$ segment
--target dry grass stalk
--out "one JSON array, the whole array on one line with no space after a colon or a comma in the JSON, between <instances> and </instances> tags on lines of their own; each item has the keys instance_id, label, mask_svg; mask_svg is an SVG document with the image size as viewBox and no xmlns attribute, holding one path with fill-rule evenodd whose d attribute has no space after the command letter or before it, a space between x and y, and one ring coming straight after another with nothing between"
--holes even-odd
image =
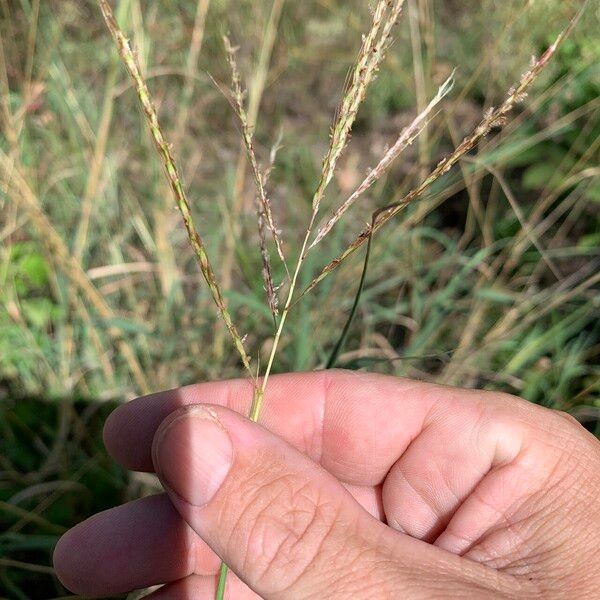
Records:
<instances>
[{"instance_id":1,"label":"dry grass stalk","mask_svg":"<svg viewBox=\"0 0 600 600\"><path fill-rule=\"evenodd\" d=\"M233 106L240 122L242 135L251 169L259 200L262 206L262 211L266 219L268 227L275 242L278 254L282 262L286 265L281 238L274 221L270 202L265 189L264 178L257 161L253 140L253 134L244 105L244 93L242 88L241 79L235 56L236 49L232 46L228 37L224 34L223 39L231 72L233 96Z\"/></svg>"},{"instance_id":2,"label":"dry grass stalk","mask_svg":"<svg viewBox=\"0 0 600 600\"><path fill-rule=\"evenodd\" d=\"M0 151L0 171L4 176L5 183L12 194L24 208L31 221L39 233L48 250L48 254L63 272L103 319L109 321L115 318L114 312L83 270L80 263L72 255L62 237L51 224L39 203L38 199L27 183L23 175L11 159L4 153ZM120 330L114 327L109 327L108 332L111 338L124 358L136 384L142 393L149 393L149 386L143 371L130 345L123 339Z\"/></svg>"},{"instance_id":3,"label":"dry grass stalk","mask_svg":"<svg viewBox=\"0 0 600 600\"><path fill-rule=\"evenodd\" d=\"M149 91L143 78L128 40L120 28L114 17L111 7L106 0L99 0L100 7L108 28L116 43L120 55L128 71L131 76L155 145L165 169L166 174L177 205L182 215L190 243L196 255L204 278L209 288L220 315L228 330L245 368L254 380L255 376L250 366L250 359L244 347L243 341L233 323L214 273L203 241L195 227L191 211L169 144L165 141Z\"/></svg>"},{"instance_id":4,"label":"dry grass stalk","mask_svg":"<svg viewBox=\"0 0 600 600\"><path fill-rule=\"evenodd\" d=\"M406 195L398 202L379 210L377 222L363 230L345 251L323 268L321 272L307 287L301 294L305 295L360 247L367 242L371 235L378 230L408 205L423 194L434 182L449 171L458 161L475 147L493 128L502 127L505 123L508 115L516 105L520 103L526 98L528 89L555 53L562 42L568 35L576 24L584 9L585 5L570 23L567 28L560 33L554 43L543 53L541 57L533 61L531 68L521 76L519 83L510 89L506 99L500 106L490 108L474 131L448 156L442 159L428 177Z\"/></svg>"},{"instance_id":5,"label":"dry grass stalk","mask_svg":"<svg viewBox=\"0 0 600 600\"><path fill-rule=\"evenodd\" d=\"M426 74L425 57L423 51L423 41L420 27L426 23L424 0L408 0L408 19L411 43L416 102L416 107L419 112L423 111L427 103L427 79L431 80L431 71ZM427 131L423 130L423 135L419 138L418 150L419 177L425 177L429 168L428 165L428 142ZM430 60L431 55L427 56Z\"/></svg>"},{"instance_id":6,"label":"dry grass stalk","mask_svg":"<svg viewBox=\"0 0 600 600\"><path fill-rule=\"evenodd\" d=\"M560 281L563 277L558 266L555 262L548 254L534 230L530 225L507 181L500 171L489 165L483 164L483 168L491 174L498 182L521 227L521 229L529 241L538 251L542 257L542 261L553 274ZM479 161L473 159L473 163L478 164Z\"/></svg>"},{"instance_id":7,"label":"dry grass stalk","mask_svg":"<svg viewBox=\"0 0 600 600\"><path fill-rule=\"evenodd\" d=\"M95 198L99 187L105 159L114 106L114 90L117 82L118 66L118 61L111 61L110 69L107 77L101 115L88 178L81 203L82 209L74 244L74 255L81 260L84 252ZM120 6L126 6L125 2Z\"/></svg>"},{"instance_id":8,"label":"dry grass stalk","mask_svg":"<svg viewBox=\"0 0 600 600\"><path fill-rule=\"evenodd\" d=\"M211 0L198 0L191 41L187 58L185 70L185 81L181 101L181 108L177 117L173 142L176 146L180 142L185 132L186 126L189 116L191 102L193 94L195 81L194 76L203 43L204 37L206 18Z\"/></svg>"},{"instance_id":9,"label":"dry grass stalk","mask_svg":"<svg viewBox=\"0 0 600 600\"><path fill-rule=\"evenodd\" d=\"M430 115L439 102L450 92L454 84L454 72L439 89L436 95L422 112L403 130L395 143L385 154L375 168L371 170L365 179L351 195L335 212L319 230L309 249L319 243L331 230L349 208L353 205L355 201L377 181L381 178L390 166L407 147L412 144L428 124Z\"/></svg>"}]
</instances>

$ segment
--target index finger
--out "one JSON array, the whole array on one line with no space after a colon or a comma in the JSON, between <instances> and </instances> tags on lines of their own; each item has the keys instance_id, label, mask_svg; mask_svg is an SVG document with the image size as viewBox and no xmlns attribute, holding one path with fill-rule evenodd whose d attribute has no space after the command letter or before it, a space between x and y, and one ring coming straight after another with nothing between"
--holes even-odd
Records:
<instances>
[{"instance_id":1,"label":"index finger","mask_svg":"<svg viewBox=\"0 0 600 600\"><path fill-rule=\"evenodd\" d=\"M434 404L456 396L458 390L405 379L362 372L336 370L278 375L270 379L259 423L320 464L343 482L358 485L377 485L422 429L427 415ZM151 447L154 434L162 421L173 411L191 404L214 404L226 407L247 415L253 398L250 380L238 379L226 381L200 383L139 398L117 408L107 420L104 433L106 447L114 458L130 470L152 471Z\"/></svg>"}]
</instances>

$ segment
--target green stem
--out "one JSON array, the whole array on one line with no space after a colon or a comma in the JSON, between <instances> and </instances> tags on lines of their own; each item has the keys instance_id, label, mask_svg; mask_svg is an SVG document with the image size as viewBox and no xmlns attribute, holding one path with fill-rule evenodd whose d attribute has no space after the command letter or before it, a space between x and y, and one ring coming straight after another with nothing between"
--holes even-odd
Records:
<instances>
[{"instance_id":1,"label":"green stem","mask_svg":"<svg viewBox=\"0 0 600 600\"><path fill-rule=\"evenodd\" d=\"M371 230L368 240L365 258L364 261L363 268L356 295L350 312L342 332L326 364L326 369L334 368L345 343L352 323L354 319L365 283L369 261L373 236L373 227L375 223L375 219L373 219Z\"/></svg>"},{"instance_id":2,"label":"green stem","mask_svg":"<svg viewBox=\"0 0 600 600\"><path fill-rule=\"evenodd\" d=\"M224 598L228 572L228 567L223 561L220 566L219 577L217 587L215 595L215 600L223 600Z\"/></svg>"},{"instance_id":3,"label":"green stem","mask_svg":"<svg viewBox=\"0 0 600 600\"><path fill-rule=\"evenodd\" d=\"M277 329L260 389L255 395L253 401L250 413L250 419L256 422L259 417L268 381L272 368L283 330L292 302L295 291L300 270L306 256L309 240L317 214L318 208L313 208L313 210L296 266L293 275L285 305L282 311L281 318Z\"/></svg>"}]
</instances>

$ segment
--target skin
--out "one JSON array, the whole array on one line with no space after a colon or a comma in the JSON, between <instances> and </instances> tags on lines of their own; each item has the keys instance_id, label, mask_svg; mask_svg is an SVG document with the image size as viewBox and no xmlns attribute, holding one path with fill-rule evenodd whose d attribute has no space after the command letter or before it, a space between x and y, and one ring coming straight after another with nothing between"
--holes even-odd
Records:
<instances>
[{"instance_id":1,"label":"skin","mask_svg":"<svg viewBox=\"0 0 600 600\"><path fill-rule=\"evenodd\" d=\"M213 598L221 556L233 570L228 581L228 599L388 598L566 598L597 598L600 580L600 443L571 417L504 394L456 389L360 372L328 371L272 377L260 425L246 420L252 394L249 382L240 380L204 383L141 398L118 408L105 423L105 444L111 455L128 469L157 472L166 492L105 511L76 526L59 541L54 558L57 575L71 591L87 596L106 596L152 585L165 584L150 596L151 600Z\"/></svg>"}]
</instances>

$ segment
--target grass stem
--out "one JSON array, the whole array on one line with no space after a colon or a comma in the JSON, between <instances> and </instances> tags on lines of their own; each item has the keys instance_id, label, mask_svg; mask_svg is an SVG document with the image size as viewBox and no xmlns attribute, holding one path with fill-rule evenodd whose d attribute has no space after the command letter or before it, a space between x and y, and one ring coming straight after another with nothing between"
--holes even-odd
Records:
<instances>
[{"instance_id":1,"label":"grass stem","mask_svg":"<svg viewBox=\"0 0 600 600\"><path fill-rule=\"evenodd\" d=\"M222 561L219 571L217 586L215 594L215 600L223 600L225 593L227 578L229 570L228 566Z\"/></svg>"},{"instance_id":2,"label":"grass stem","mask_svg":"<svg viewBox=\"0 0 600 600\"><path fill-rule=\"evenodd\" d=\"M107 26L114 39L123 62L132 79L155 145L162 162L174 197L183 219L190 243L196 255L201 270L221 317L227 328L243 364L250 377L255 381L255 376L250 365L250 358L245 349L243 341L234 325L220 288L217 282L205 245L194 224L190 206L186 195L169 145L164 138L149 90L144 80L128 40L115 19L111 7L106 0L99 0L100 7Z\"/></svg>"}]
</instances>

